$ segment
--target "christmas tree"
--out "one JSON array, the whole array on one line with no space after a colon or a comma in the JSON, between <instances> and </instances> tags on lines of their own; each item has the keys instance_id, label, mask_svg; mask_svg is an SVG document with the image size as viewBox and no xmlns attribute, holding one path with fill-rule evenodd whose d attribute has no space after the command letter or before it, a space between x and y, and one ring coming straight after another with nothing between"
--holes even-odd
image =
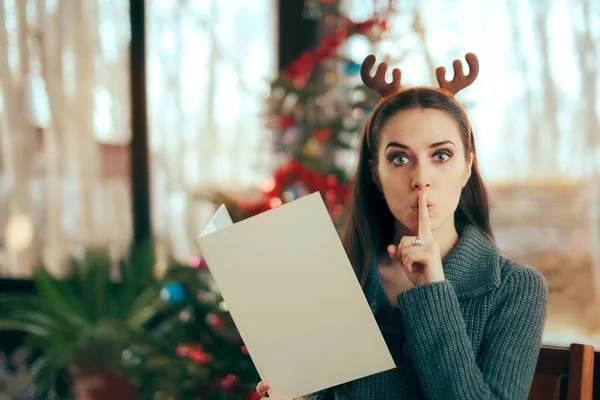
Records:
<instances>
[{"instance_id":1,"label":"christmas tree","mask_svg":"<svg viewBox=\"0 0 600 400\"><path fill-rule=\"evenodd\" d=\"M180 362L171 365L169 369L160 367L155 369L147 367L164 351L153 345L146 354L133 346L130 350L132 354L138 358L138 365L132 368L139 369L144 380L140 386L143 390L141 394L156 399L186 398L208 400L248 400L258 398L254 388L260 379L224 302L217 289L204 261L198 255L190 258L189 265L172 265L161 282L160 299L170 305L165 314L156 318L151 330L161 332L159 336L167 352L172 351L179 357Z\"/></svg>"},{"instance_id":2,"label":"christmas tree","mask_svg":"<svg viewBox=\"0 0 600 400\"><path fill-rule=\"evenodd\" d=\"M209 198L216 204L225 204L234 222L239 221L317 191L322 194L334 224L341 227L354 166L348 161L354 154L364 123L379 100L379 96L362 84L359 77L361 60L354 60L344 55L344 46L351 37L362 36L372 43L378 42L387 30L387 21L392 11L391 1L375 1L384 5L384 11L365 21L356 22L338 13L337 3L320 1L306 2L305 17L320 18L329 33L325 34L316 48L304 52L272 81L270 95L267 99L266 125L273 151L278 164L271 177L262 183L258 199L238 198L226 193L216 193ZM181 311L181 337L173 341L182 343L180 354L196 353L191 357L209 369L214 379L213 384L196 386L197 394L203 399L258 398L254 390L259 378L221 298L216 287L210 284L210 276L202 259L194 257L191 263L201 271L194 279L177 279L172 289L183 291L178 285L192 285L185 292L199 292L197 299L188 303Z\"/></svg>"},{"instance_id":3,"label":"christmas tree","mask_svg":"<svg viewBox=\"0 0 600 400\"><path fill-rule=\"evenodd\" d=\"M322 195L335 225L341 226L353 171L352 159L365 121L378 100L376 94L365 87L359 79L360 63L344 55L344 46L351 37L361 35L372 43L378 41L387 30L387 19L392 11L391 1L378 2L386 4L386 10L367 20L356 22L339 14L336 4L326 4L331 2L307 2L305 13L306 18L320 17L327 32L316 48L304 52L272 81L270 94L266 102L266 125L275 158L279 164L270 178L261 185L259 199L236 198L226 193L215 193L210 200L216 204L225 204L235 222L257 214L317 191Z\"/></svg>"}]
</instances>

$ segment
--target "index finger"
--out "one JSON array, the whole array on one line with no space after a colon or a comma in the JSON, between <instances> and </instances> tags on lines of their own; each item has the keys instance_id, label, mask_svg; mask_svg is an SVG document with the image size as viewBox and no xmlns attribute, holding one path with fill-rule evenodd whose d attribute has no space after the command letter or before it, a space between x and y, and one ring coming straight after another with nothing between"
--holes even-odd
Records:
<instances>
[{"instance_id":1,"label":"index finger","mask_svg":"<svg viewBox=\"0 0 600 400\"><path fill-rule=\"evenodd\" d=\"M418 236L421 238L429 238L433 237L431 229L429 215L427 205L427 196L425 191L422 191L419 197L419 213Z\"/></svg>"}]
</instances>

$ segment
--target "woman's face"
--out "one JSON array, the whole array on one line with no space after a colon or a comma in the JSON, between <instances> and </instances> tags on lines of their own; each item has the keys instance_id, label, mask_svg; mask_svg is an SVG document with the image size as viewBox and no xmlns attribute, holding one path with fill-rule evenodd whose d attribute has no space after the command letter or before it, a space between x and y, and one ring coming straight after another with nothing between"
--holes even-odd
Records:
<instances>
[{"instance_id":1,"label":"woman's face","mask_svg":"<svg viewBox=\"0 0 600 400\"><path fill-rule=\"evenodd\" d=\"M413 232L418 232L418 198L421 191L427 191L428 209L433 231L450 224L454 224L454 213L457 207L462 189L468 180L471 172L472 154L465 160L465 150L457 123L444 111L432 109L412 109L399 112L390 119L380 133L376 169L373 164L373 178L381 189L391 212L402 225Z\"/></svg>"}]
</instances>

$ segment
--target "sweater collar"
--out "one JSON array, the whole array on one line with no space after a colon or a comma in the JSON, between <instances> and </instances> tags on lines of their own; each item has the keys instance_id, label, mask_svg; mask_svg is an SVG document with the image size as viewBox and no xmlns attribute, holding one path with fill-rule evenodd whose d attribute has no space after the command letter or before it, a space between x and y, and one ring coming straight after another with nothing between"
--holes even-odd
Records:
<instances>
[{"instance_id":1,"label":"sweater collar","mask_svg":"<svg viewBox=\"0 0 600 400\"><path fill-rule=\"evenodd\" d=\"M462 232L461 237L457 245L443 263L444 272L446 276L447 280L451 282L459 299L464 299L476 297L497 288L500 284L500 256L496 246L477 228L471 225L467 225Z\"/></svg>"},{"instance_id":2,"label":"sweater collar","mask_svg":"<svg viewBox=\"0 0 600 400\"><path fill-rule=\"evenodd\" d=\"M461 233L459 241L455 247L443 262L443 267L446 278L452 285L459 300L476 297L497 288L500 283L500 273L499 260L500 256L496 247L479 229L471 225L467 225ZM371 256L371 263L364 289L365 294L374 314L384 305L391 306L379 275L376 261L377 257L375 253Z\"/></svg>"}]
</instances>

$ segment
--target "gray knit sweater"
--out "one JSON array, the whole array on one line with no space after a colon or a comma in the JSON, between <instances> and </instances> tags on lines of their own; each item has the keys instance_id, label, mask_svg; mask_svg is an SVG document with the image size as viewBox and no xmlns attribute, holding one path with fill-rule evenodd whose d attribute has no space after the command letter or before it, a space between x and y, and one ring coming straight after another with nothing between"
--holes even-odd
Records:
<instances>
[{"instance_id":1,"label":"gray knit sweater","mask_svg":"<svg viewBox=\"0 0 600 400\"><path fill-rule=\"evenodd\" d=\"M526 399L531 385L539 351L546 314L547 286L542 276L535 269L521 265L500 255L494 245L476 227L468 226L463 230L458 244L443 263L446 281L422 286L405 291L398 296L398 310L392 306L382 285L376 264L373 258L364 291L396 365L395 369L376 374L307 396L308 400L348 400L461 399L500 399L513 400Z\"/></svg>"}]
</instances>

